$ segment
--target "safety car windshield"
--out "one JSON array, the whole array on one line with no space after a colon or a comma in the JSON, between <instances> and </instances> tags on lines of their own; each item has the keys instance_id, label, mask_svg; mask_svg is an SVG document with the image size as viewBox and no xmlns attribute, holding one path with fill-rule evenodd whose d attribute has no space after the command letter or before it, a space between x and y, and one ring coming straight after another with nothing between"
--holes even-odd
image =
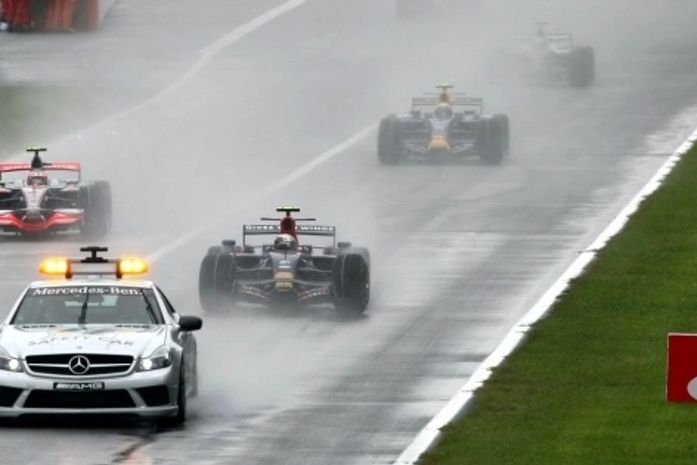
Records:
<instances>
[{"instance_id":1,"label":"safety car windshield","mask_svg":"<svg viewBox=\"0 0 697 465\"><path fill-rule=\"evenodd\" d=\"M43 287L29 289L12 319L11 324L18 325L55 325L78 324L105 324L150 325L162 323L162 317L153 290L135 287L113 286L66 286L64 287Z\"/></svg>"}]
</instances>

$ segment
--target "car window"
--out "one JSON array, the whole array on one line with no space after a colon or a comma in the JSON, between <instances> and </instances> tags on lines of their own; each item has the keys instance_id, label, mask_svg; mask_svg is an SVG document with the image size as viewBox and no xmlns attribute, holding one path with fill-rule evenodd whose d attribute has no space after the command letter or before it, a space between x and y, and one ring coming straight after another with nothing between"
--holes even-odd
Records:
<instances>
[{"instance_id":1,"label":"car window","mask_svg":"<svg viewBox=\"0 0 697 465\"><path fill-rule=\"evenodd\" d=\"M165 308L172 317L175 318L176 312L176 311L165 294L162 290L162 289L158 287L157 289L160 294L165 305Z\"/></svg>"},{"instance_id":2,"label":"car window","mask_svg":"<svg viewBox=\"0 0 697 465\"><path fill-rule=\"evenodd\" d=\"M162 317L154 292L150 289L120 286L66 286L58 287L31 288L26 294L9 324L20 325L47 324L118 324L143 325L162 324Z\"/></svg>"}]
</instances>

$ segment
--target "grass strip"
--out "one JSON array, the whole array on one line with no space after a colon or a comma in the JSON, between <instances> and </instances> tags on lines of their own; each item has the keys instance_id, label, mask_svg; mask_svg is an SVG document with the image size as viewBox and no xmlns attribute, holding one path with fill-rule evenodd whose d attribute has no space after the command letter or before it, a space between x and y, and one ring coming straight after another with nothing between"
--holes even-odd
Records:
<instances>
[{"instance_id":1,"label":"grass strip","mask_svg":"<svg viewBox=\"0 0 697 465\"><path fill-rule=\"evenodd\" d=\"M476 396L468 411L445 429L439 443L421 459L423 465L501 465L514 464L587 465L649 464L684 465L697 463L697 406L670 404L665 400L666 340L668 332L697 332L697 148L686 154L661 188L645 201L620 234L616 236L560 298L549 315L534 327L521 347L500 366Z\"/></svg>"}]
</instances>

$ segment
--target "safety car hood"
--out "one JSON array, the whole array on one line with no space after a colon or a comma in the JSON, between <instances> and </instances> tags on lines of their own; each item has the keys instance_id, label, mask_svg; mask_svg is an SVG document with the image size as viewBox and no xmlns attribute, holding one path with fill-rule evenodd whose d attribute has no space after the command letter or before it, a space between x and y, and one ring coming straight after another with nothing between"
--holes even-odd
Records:
<instances>
[{"instance_id":1,"label":"safety car hood","mask_svg":"<svg viewBox=\"0 0 697 465\"><path fill-rule=\"evenodd\" d=\"M142 355L147 356L158 347L165 343L167 329L164 325L133 327L111 325L65 325L48 327L16 326L3 326L0 330L0 346L7 350L10 355L14 357L24 358L31 355L69 353L93 353L130 355L137 357Z\"/></svg>"}]
</instances>

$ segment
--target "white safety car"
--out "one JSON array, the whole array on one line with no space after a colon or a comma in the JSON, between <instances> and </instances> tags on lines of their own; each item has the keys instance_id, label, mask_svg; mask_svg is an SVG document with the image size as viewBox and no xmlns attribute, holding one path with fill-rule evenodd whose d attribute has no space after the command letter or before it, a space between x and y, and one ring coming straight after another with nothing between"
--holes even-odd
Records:
<instances>
[{"instance_id":1,"label":"white safety car","mask_svg":"<svg viewBox=\"0 0 697 465\"><path fill-rule=\"evenodd\" d=\"M19 298L0 328L0 417L15 417L30 414L122 414L156 418L167 424L182 423L186 417L187 398L197 393L197 345L192 332L201 328L203 322L197 317L179 315L161 290L153 282L126 278L149 271L144 260L132 258L108 259L99 255L108 249L101 247L85 247L80 250L90 254L84 259L55 258L44 260L39 271L55 279L31 283Z\"/></svg>"}]
</instances>

